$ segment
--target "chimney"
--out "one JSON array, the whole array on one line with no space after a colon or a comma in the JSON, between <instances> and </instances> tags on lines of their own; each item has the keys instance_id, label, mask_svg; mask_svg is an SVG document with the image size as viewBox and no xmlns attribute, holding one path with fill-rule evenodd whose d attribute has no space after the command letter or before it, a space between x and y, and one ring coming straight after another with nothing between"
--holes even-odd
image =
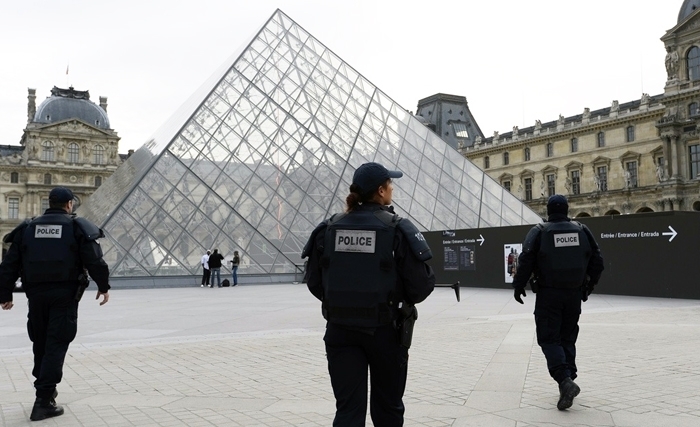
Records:
<instances>
[{"instance_id":1,"label":"chimney","mask_svg":"<svg viewBox=\"0 0 700 427\"><path fill-rule=\"evenodd\" d=\"M106 112L107 112L107 97L100 96L99 99L100 103L100 107Z\"/></svg>"},{"instance_id":2,"label":"chimney","mask_svg":"<svg viewBox=\"0 0 700 427\"><path fill-rule=\"evenodd\" d=\"M35 116L36 110L36 89L28 88L28 108L27 112L28 116L28 124L32 122Z\"/></svg>"}]
</instances>

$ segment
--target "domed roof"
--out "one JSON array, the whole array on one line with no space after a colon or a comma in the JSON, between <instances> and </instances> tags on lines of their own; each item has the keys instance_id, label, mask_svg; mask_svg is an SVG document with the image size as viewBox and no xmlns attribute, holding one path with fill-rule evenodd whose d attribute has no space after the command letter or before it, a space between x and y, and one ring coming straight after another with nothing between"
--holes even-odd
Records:
<instances>
[{"instance_id":1,"label":"domed roof","mask_svg":"<svg viewBox=\"0 0 700 427\"><path fill-rule=\"evenodd\" d=\"M68 89L62 89L55 87L51 91L52 95L40 104L35 113L33 122L49 124L69 119L77 118L91 125L101 129L110 129L109 119L105 110L89 100L89 91L76 91L71 87Z\"/></svg>"},{"instance_id":2,"label":"domed roof","mask_svg":"<svg viewBox=\"0 0 700 427\"><path fill-rule=\"evenodd\" d=\"M679 24L685 20L688 16L695 12L696 9L700 8L700 0L684 0L679 12L678 19L677 23Z\"/></svg>"}]
</instances>

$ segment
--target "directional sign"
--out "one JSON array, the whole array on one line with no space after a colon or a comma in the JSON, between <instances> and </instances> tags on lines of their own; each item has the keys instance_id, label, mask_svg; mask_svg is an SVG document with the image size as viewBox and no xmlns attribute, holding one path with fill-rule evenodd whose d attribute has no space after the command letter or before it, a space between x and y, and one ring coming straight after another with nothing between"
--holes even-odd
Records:
<instances>
[{"instance_id":1,"label":"directional sign","mask_svg":"<svg viewBox=\"0 0 700 427\"><path fill-rule=\"evenodd\" d=\"M651 238L657 238L665 236L670 236L668 242L671 242L678 234L674 228L669 225L668 228L670 231L666 232L652 231L636 230L632 230L612 232L600 232L600 239L628 239Z\"/></svg>"},{"instance_id":2,"label":"directional sign","mask_svg":"<svg viewBox=\"0 0 700 427\"><path fill-rule=\"evenodd\" d=\"M483 236L483 235L480 234L480 238L475 240L478 242L480 242L480 246L483 246L483 244L485 240Z\"/></svg>"},{"instance_id":3,"label":"directional sign","mask_svg":"<svg viewBox=\"0 0 700 427\"><path fill-rule=\"evenodd\" d=\"M678 233L670 226L668 226L669 230L672 230L669 232L663 232L662 235L670 235L669 242L670 242L675 238Z\"/></svg>"}]
</instances>

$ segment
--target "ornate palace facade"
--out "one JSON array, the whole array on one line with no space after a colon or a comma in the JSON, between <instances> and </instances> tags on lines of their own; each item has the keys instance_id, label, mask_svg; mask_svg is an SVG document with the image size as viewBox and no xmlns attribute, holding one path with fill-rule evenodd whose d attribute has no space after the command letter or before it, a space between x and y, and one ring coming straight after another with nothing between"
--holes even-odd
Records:
<instances>
[{"instance_id":1,"label":"ornate palace facade","mask_svg":"<svg viewBox=\"0 0 700 427\"><path fill-rule=\"evenodd\" d=\"M122 161L118 152L119 136L111 129L107 111L107 97L101 97L99 106L90 101L89 92L53 87L50 96L37 107L35 89L28 89L28 120L19 145L0 145L0 193L4 196L0 204L0 236L4 236L24 219L39 215L48 207L48 194L52 188L59 185L70 187L77 197L77 206L88 199L93 192L115 171Z\"/></svg>"}]
</instances>

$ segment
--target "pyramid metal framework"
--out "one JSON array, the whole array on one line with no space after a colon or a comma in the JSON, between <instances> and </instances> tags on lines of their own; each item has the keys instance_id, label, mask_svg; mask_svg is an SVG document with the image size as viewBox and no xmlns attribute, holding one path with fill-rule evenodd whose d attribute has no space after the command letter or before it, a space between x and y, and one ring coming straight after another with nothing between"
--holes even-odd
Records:
<instances>
[{"instance_id":1,"label":"pyramid metal framework","mask_svg":"<svg viewBox=\"0 0 700 427\"><path fill-rule=\"evenodd\" d=\"M114 277L185 276L200 274L200 258L207 249L216 248L229 259L235 249L242 255L241 274L287 274L297 272L301 250L314 226L332 214L343 210L354 170L363 163L373 161L404 172L404 177L394 181L394 205L397 213L412 220L422 231L462 229L538 223L540 217L451 147L278 9L242 52L220 69L145 145L138 150L102 185L78 213L104 228L103 250Z\"/></svg>"}]
</instances>

